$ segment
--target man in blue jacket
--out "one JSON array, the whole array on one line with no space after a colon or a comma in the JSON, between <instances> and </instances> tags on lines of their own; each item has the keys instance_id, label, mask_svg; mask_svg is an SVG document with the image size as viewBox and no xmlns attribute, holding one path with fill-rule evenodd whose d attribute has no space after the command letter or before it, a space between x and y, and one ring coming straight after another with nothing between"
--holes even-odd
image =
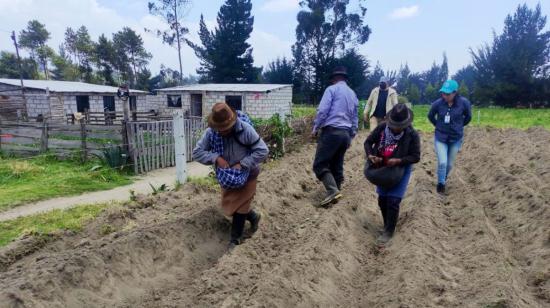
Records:
<instances>
[{"instance_id":1,"label":"man in blue jacket","mask_svg":"<svg viewBox=\"0 0 550 308\"><path fill-rule=\"evenodd\" d=\"M340 191L342 183L344 179L343 167L345 154L354 136L356 135L358 127L358 100L356 95L352 89L346 84L347 75L347 71L345 67L336 67L331 76L332 85L327 88L324 93L318 108L312 133L312 137L316 138L320 132L313 168L316 177L321 180L327 192L326 196L321 202L320 206L326 206L336 201L342 197Z\"/></svg>"},{"instance_id":2,"label":"man in blue jacket","mask_svg":"<svg viewBox=\"0 0 550 308\"><path fill-rule=\"evenodd\" d=\"M437 174L437 192L442 194L445 193L445 187L447 178L453 166L454 162L463 142L464 128L471 120L471 105L469 100L457 93L458 87L458 83L453 80L447 80L443 85L440 90L442 97L432 103L428 116L429 120L435 127L435 140L434 138L435 149L438 161Z\"/></svg>"}]
</instances>

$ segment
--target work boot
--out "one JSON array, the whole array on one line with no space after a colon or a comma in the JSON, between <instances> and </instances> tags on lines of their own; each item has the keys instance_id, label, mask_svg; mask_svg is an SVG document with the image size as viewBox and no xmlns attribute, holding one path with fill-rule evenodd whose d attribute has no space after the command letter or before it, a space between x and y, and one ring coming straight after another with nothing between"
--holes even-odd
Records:
<instances>
[{"instance_id":1,"label":"work boot","mask_svg":"<svg viewBox=\"0 0 550 308\"><path fill-rule=\"evenodd\" d=\"M246 220L247 214L244 214L234 213L232 222L231 233L231 238L230 242L229 247L239 245L242 241L243 233Z\"/></svg>"},{"instance_id":2,"label":"work boot","mask_svg":"<svg viewBox=\"0 0 550 308\"><path fill-rule=\"evenodd\" d=\"M343 190L342 189L342 187L343 181L336 181L336 184L339 191Z\"/></svg>"},{"instance_id":3,"label":"work boot","mask_svg":"<svg viewBox=\"0 0 550 308\"><path fill-rule=\"evenodd\" d=\"M387 197L386 206L386 225L383 233L378 237L377 241L379 245L384 245L388 243L391 239L395 231L399 215L399 206L402 198Z\"/></svg>"},{"instance_id":4,"label":"work boot","mask_svg":"<svg viewBox=\"0 0 550 308\"><path fill-rule=\"evenodd\" d=\"M445 193L445 184L439 183L438 182L437 187L436 189L438 193L443 194Z\"/></svg>"},{"instance_id":5,"label":"work boot","mask_svg":"<svg viewBox=\"0 0 550 308\"><path fill-rule=\"evenodd\" d=\"M250 230L250 234L254 234L258 229L259 227L259 223L261 219L261 213L253 210L251 210L247 215L246 219L250 222L251 226L249 232Z\"/></svg>"},{"instance_id":6,"label":"work boot","mask_svg":"<svg viewBox=\"0 0 550 308\"><path fill-rule=\"evenodd\" d=\"M341 198L342 196L338 188L335 180L333 176L330 172L326 172L323 176L321 180L326 189L327 193L326 197L321 201L320 206L325 207Z\"/></svg>"},{"instance_id":7,"label":"work boot","mask_svg":"<svg viewBox=\"0 0 550 308\"><path fill-rule=\"evenodd\" d=\"M389 241L390 241L393 236L393 233L387 232L389 231L384 231L377 239L377 244L381 246L387 245Z\"/></svg>"},{"instance_id":8,"label":"work boot","mask_svg":"<svg viewBox=\"0 0 550 308\"><path fill-rule=\"evenodd\" d=\"M383 221L383 228L378 231L379 235L382 235L387 226L387 214L386 197L380 196L378 198L378 205L380 209L382 215Z\"/></svg>"}]
</instances>

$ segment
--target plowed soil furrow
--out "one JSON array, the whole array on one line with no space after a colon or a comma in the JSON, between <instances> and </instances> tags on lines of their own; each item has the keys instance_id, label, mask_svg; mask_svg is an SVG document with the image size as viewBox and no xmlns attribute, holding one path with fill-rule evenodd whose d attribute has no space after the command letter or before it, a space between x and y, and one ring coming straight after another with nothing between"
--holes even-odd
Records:
<instances>
[{"instance_id":1,"label":"plowed soil furrow","mask_svg":"<svg viewBox=\"0 0 550 308\"><path fill-rule=\"evenodd\" d=\"M550 132L542 129L516 130L470 129L448 186L448 196L435 194L435 159L431 135L423 135L423 157L415 169L402 209L397 233L389 247L380 250L374 243L381 224L374 189L363 177L364 154L362 148L366 133L358 135L346 156L346 179L343 199L331 209L320 209L313 206L324 195L321 186L315 179L311 169L315 147L311 144L265 168L261 176L255 203L264 216L259 232L230 253L224 253L230 224L218 211L218 191L188 185L183 190L152 197L143 197L129 207L110 210L78 234L61 234L46 243L39 241L33 249L33 238L21 240L0 251L0 263L5 267L0 273L0 307L452 307L546 307L550 305L550 139Z\"/></svg>"}]
</instances>

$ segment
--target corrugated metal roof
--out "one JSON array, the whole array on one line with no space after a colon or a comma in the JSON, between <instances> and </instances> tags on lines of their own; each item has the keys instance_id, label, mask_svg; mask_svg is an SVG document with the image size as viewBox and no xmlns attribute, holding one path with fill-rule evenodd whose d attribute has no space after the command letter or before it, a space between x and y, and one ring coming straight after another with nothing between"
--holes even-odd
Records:
<instances>
[{"instance_id":1,"label":"corrugated metal roof","mask_svg":"<svg viewBox=\"0 0 550 308\"><path fill-rule=\"evenodd\" d=\"M195 91L218 92L264 92L273 90L285 87L289 87L293 85L287 84L196 84L192 85L188 85L168 88L158 89L156 90L162 92L187 91Z\"/></svg>"},{"instance_id":2,"label":"corrugated metal roof","mask_svg":"<svg viewBox=\"0 0 550 308\"><path fill-rule=\"evenodd\" d=\"M30 88L44 90L48 89L52 92L80 92L103 93L116 93L119 88L116 87L101 85L92 84L80 82L65 81L47 80L23 80L25 88ZM20 86L20 79L4 79L0 78L0 83L16 86ZM136 93L145 94L148 92L137 90L132 90L131 88L130 93Z\"/></svg>"}]
</instances>

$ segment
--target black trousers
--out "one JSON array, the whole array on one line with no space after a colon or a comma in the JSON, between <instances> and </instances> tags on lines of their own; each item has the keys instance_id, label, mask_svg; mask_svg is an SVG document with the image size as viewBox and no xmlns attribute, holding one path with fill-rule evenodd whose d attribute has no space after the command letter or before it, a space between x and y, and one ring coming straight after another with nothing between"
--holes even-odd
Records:
<instances>
[{"instance_id":1,"label":"black trousers","mask_svg":"<svg viewBox=\"0 0 550 308\"><path fill-rule=\"evenodd\" d=\"M351 142L350 130L346 129L343 129L331 127L323 127L318 142L313 166L313 170L317 178L321 179L326 172L331 172L339 188L344 179L344 169L343 167L345 154Z\"/></svg>"}]
</instances>

